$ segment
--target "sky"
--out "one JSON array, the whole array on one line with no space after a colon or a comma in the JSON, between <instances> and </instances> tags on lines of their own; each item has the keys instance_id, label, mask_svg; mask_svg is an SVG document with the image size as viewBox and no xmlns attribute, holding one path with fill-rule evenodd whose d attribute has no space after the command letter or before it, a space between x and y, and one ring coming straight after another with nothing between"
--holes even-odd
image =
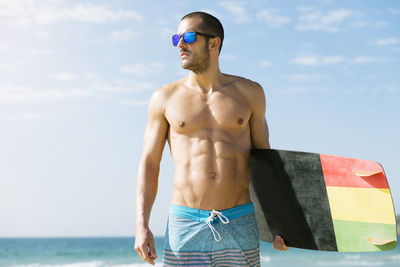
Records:
<instances>
[{"instance_id":1,"label":"sky","mask_svg":"<svg viewBox=\"0 0 400 267\"><path fill-rule=\"evenodd\" d=\"M218 17L225 28L225 38L220 60L221 72L242 76L257 82L264 88L267 104L266 118L270 129L271 148L320 153L378 161L384 167L392 193L396 211L400 214L400 169L399 165L400 137L400 2L395 0L372 1L368 0L340 1L321 0L281 1L258 0L240 1L185 1L87 0L83 1L49 0L0 0L0 237L133 236L135 231L135 184L147 115L147 103L153 91L188 74L180 65L178 49L171 45L171 37L176 31L181 17L192 11L206 11ZM164 235L172 189L173 163L166 145L161 164L158 193L151 216L150 227L155 235Z\"/></svg>"}]
</instances>

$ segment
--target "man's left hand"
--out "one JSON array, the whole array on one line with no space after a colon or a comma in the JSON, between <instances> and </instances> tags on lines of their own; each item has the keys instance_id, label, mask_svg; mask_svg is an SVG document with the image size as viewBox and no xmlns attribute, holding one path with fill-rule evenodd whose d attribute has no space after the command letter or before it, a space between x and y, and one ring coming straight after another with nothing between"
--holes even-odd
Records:
<instances>
[{"instance_id":1,"label":"man's left hand","mask_svg":"<svg viewBox=\"0 0 400 267\"><path fill-rule=\"evenodd\" d=\"M281 236L278 235L275 237L275 241L273 243L273 248L277 250L283 251L287 251L289 248L285 243Z\"/></svg>"}]
</instances>

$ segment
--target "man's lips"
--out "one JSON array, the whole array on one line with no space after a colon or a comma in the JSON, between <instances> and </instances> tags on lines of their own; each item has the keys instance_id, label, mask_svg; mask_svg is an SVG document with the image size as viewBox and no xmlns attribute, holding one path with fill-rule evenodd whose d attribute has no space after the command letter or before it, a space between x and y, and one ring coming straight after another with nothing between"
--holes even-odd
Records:
<instances>
[{"instance_id":1,"label":"man's lips","mask_svg":"<svg viewBox=\"0 0 400 267\"><path fill-rule=\"evenodd\" d=\"M180 53L181 58L183 56L188 56L191 54L188 52L183 51L181 52Z\"/></svg>"}]
</instances>

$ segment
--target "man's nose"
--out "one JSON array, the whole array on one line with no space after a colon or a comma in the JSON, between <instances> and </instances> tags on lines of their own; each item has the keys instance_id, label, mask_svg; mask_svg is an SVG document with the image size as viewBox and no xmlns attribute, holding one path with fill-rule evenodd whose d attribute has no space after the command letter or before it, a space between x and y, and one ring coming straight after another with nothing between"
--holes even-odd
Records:
<instances>
[{"instance_id":1,"label":"man's nose","mask_svg":"<svg viewBox=\"0 0 400 267\"><path fill-rule=\"evenodd\" d=\"M177 47L182 48L186 46L187 44L184 42L183 37L181 37L177 45Z\"/></svg>"}]
</instances>

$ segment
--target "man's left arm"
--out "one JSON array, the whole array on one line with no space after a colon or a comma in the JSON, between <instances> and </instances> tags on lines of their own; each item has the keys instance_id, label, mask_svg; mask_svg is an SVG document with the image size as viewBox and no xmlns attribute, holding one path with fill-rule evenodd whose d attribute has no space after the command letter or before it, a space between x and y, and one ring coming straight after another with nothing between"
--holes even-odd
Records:
<instances>
[{"instance_id":1,"label":"man's left arm","mask_svg":"<svg viewBox=\"0 0 400 267\"><path fill-rule=\"evenodd\" d=\"M250 92L250 97L249 101L251 106L250 129L251 138L252 144L252 148L265 149L270 149L269 136L269 131L267 123L265 118L266 106L266 102L263 88L258 84L254 83L252 90Z\"/></svg>"},{"instance_id":2,"label":"man's left arm","mask_svg":"<svg viewBox=\"0 0 400 267\"><path fill-rule=\"evenodd\" d=\"M250 98L250 102L252 113L250 119L250 129L252 145L252 148L265 149L270 149L269 136L269 131L267 123L265 118L266 106L266 102L263 88L259 84L255 83L252 88ZM286 251L288 248L285 243L283 239L277 234L273 243L273 248L278 250L282 250Z\"/></svg>"}]
</instances>

